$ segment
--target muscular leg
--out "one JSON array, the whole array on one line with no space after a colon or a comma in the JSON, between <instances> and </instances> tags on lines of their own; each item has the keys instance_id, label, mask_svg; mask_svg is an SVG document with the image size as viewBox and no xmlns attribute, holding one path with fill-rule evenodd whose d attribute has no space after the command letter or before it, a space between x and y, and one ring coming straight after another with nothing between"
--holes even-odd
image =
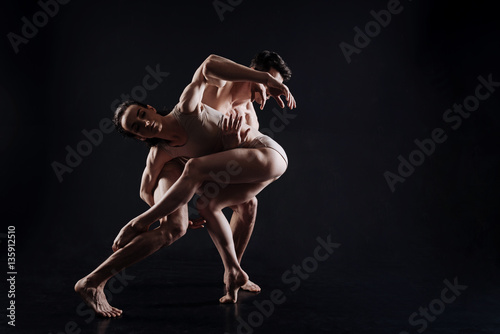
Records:
<instances>
[{"instance_id":1,"label":"muscular leg","mask_svg":"<svg viewBox=\"0 0 500 334\"><path fill-rule=\"evenodd\" d=\"M226 207L232 204L245 202L257 194L266 185L281 175L286 169L286 163L279 153L269 148L257 148L255 149L235 149L189 160L181 176L167 192L160 201L155 204L152 208L125 226L115 240L113 249L117 250L128 244L130 239L123 237L130 233L126 230L144 228L144 225L148 226L151 222L174 211L179 207L185 205L203 183L205 181L221 179L220 173L226 173L224 184L235 183L234 186L241 185L249 188L259 189L248 196L248 192L233 193L234 201L222 207ZM246 274L242 271L237 260L231 236L229 243L227 230L229 226L222 212L213 212L212 216L208 213L204 214L212 231L212 235L223 239L214 241L224 262L225 269L228 277L228 296L222 302L235 300L237 291L247 280ZM239 274L231 276L231 272ZM208 189L203 188L207 194ZM138 226L133 226L134 222Z\"/></svg>"},{"instance_id":2,"label":"muscular leg","mask_svg":"<svg viewBox=\"0 0 500 334\"><path fill-rule=\"evenodd\" d=\"M183 206L168 216L160 219L160 226L156 229L145 232L138 235L125 247L115 252L97 268L88 275L77 282L75 286L75 291L79 293L84 300L98 315L106 317L116 317L121 315L122 311L109 305L103 291L105 285L108 280L117 273L127 267L143 259L162 248L171 244L185 234L188 224L188 215L187 206ZM160 175L159 181L154 193L155 201L159 200L167 190L181 174L182 168L175 168L171 165L165 168Z\"/></svg>"},{"instance_id":3,"label":"muscular leg","mask_svg":"<svg viewBox=\"0 0 500 334\"><path fill-rule=\"evenodd\" d=\"M275 179L284 173L286 169L286 163L279 153L269 148L243 149L235 149L189 160L182 175L178 180L167 192L163 198L148 210L129 223L121 232L115 241L114 250L122 247L130 241L127 237L128 229L142 229L153 221L174 211L180 206L185 205L191 198L204 181L220 178L220 173L227 175L223 183L230 184L257 184Z\"/></svg>"},{"instance_id":4,"label":"muscular leg","mask_svg":"<svg viewBox=\"0 0 500 334\"><path fill-rule=\"evenodd\" d=\"M242 257L251 237L255 223L257 211L257 198L254 197L243 203L231 206L233 213L230 222L230 226L232 231L235 248L238 261L241 264ZM249 280L241 289L253 292L260 292L261 288L256 284Z\"/></svg>"},{"instance_id":5,"label":"muscular leg","mask_svg":"<svg viewBox=\"0 0 500 334\"><path fill-rule=\"evenodd\" d=\"M267 181L259 183L227 185L219 191L217 196L209 198L207 194L203 194L197 201L197 208L200 213L207 221L207 228L223 260L225 269L224 280L226 286L227 294L219 300L224 303L236 302L238 289L243 286L249 286L249 282L245 282L237 275L240 269L238 257L237 259L235 249L232 237L232 231L222 211L224 207L232 206L236 203L246 203L249 201L266 186L273 181ZM225 235L224 239L219 238L221 234ZM248 237L244 241L248 244ZM243 276L249 277L243 272ZM252 284L258 287L255 283L250 283Z\"/></svg>"}]
</instances>

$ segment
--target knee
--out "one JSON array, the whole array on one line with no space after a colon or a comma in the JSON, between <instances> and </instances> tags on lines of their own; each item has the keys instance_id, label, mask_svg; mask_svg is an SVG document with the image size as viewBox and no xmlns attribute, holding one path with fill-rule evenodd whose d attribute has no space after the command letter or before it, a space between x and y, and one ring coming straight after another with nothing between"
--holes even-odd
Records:
<instances>
[{"instance_id":1,"label":"knee","mask_svg":"<svg viewBox=\"0 0 500 334\"><path fill-rule=\"evenodd\" d=\"M171 244L173 242L177 240L186 234L187 230L187 226L186 226L179 224L169 224L166 228L162 228L161 231L162 247L167 246Z\"/></svg>"},{"instance_id":2,"label":"knee","mask_svg":"<svg viewBox=\"0 0 500 334\"><path fill-rule=\"evenodd\" d=\"M253 197L253 198L249 200L246 202L240 204L236 207L236 211L246 220L251 220L256 217L257 211L258 202L256 197Z\"/></svg>"},{"instance_id":3,"label":"knee","mask_svg":"<svg viewBox=\"0 0 500 334\"><path fill-rule=\"evenodd\" d=\"M202 165L199 159L195 158L192 158L186 163L183 174L182 173L183 177L192 178L190 179L200 180L203 178Z\"/></svg>"},{"instance_id":4,"label":"knee","mask_svg":"<svg viewBox=\"0 0 500 334\"><path fill-rule=\"evenodd\" d=\"M159 229L163 245L164 247L170 244L185 235L187 231L188 225L188 216L186 211L185 215L182 211L177 211L159 221L161 224Z\"/></svg>"},{"instance_id":5,"label":"knee","mask_svg":"<svg viewBox=\"0 0 500 334\"><path fill-rule=\"evenodd\" d=\"M197 199L195 204L196 206L197 211L199 212L201 216L206 216L211 212L213 212L219 209L217 201L213 199L211 199L203 195Z\"/></svg>"},{"instance_id":6,"label":"knee","mask_svg":"<svg viewBox=\"0 0 500 334\"><path fill-rule=\"evenodd\" d=\"M187 230L187 226L178 224L175 224L169 228L169 231L172 239L176 240L180 238L186 234Z\"/></svg>"}]
</instances>

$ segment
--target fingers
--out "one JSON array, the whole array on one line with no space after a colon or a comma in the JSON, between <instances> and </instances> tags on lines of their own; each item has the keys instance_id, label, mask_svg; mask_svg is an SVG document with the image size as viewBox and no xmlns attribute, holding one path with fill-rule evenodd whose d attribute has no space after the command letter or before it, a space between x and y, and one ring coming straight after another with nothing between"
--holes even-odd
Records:
<instances>
[{"instance_id":1,"label":"fingers","mask_svg":"<svg viewBox=\"0 0 500 334\"><path fill-rule=\"evenodd\" d=\"M287 86L283 84L282 90L283 89L282 95L284 95L287 102L287 105L289 109L293 109L296 108L296 103L295 99ZM276 97L275 98L280 106L282 108L286 107L285 106L283 102L279 97L280 96Z\"/></svg>"},{"instance_id":2,"label":"fingers","mask_svg":"<svg viewBox=\"0 0 500 334\"><path fill-rule=\"evenodd\" d=\"M206 220L201 217L198 218L193 220L188 221L190 222L189 223L188 227L191 229L197 229L204 228L204 224L206 223Z\"/></svg>"},{"instance_id":3,"label":"fingers","mask_svg":"<svg viewBox=\"0 0 500 334\"><path fill-rule=\"evenodd\" d=\"M240 130L242 126L242 122L243 116L236 116L235 114L234 118L232 112L229 117L225 116L223 119L222 126L222 130L225 132L236 132Z\"/></svg>"},{"instance_id":4,"label":"fingers","mask_svg":"<svg viewBox=\"0 0 500 334\"><path fill-rule=\"evenodd\" d=\"M229 118L225 117L223 119L222 125L222 129L223 131L227 131L228 125L228 119Z\"/></svg>"},{"instance_id":5,"label":"fingers","mask_svg":"<svg viewBox=\"0 0 500 334\"><path fill-rule=\"evenodd\" d=\"M260 104L260 108L262 111L266 103L267 97L267 89L263 84L259 84L258 87L258 92L261 98ZM260 102L258 101L257 101L258 103Z\"/></svg>"},{"instance_id":6,"label":"fingers","mask_svg":"<svg viewBox=\"0 0 500 334\"><path fill-rule=\"evenodd\" d=\"M261 110L263 110L265 106L267 99L267 93L264 89L260 94L261 94L262 99L260 107Z\"/></svg>"},{"instance_id":7,"label":"fingers","mask_svg":"<svg viewBox=\"0 0 500 334\"><path fill-rule=\"evenodd\" d=\"M245 142L251 129L250 126L243 134L241 141L241 142Z\"/></svg>"},{"instance_id":8,"label":"fingers","mask_svg":"<svg viewBox=\"0 0 500 334\"><path fill-rule=\"evenodd\" d=\"M237 117L235 128L236 131L239 131L241 129L242 125L242 121L243 117L242 116L238 116L240 117Z\"/></svg>"},{"instance_id":9,"label":"fingers","mask_svg":"<svg viewBox=\"0 0 500 334\"><path fill-rule=\"evenodd\" d=\"M290 100L288 101L288 105L290 109L292 109L296 108L296 101L292 94L291 93L289 94Z\"/></svg>"},{"instance_id":10,"label":"fingers","mask_svg":"<svg viewBox=\"0 0 500 334\"><path fill-rule=\"evenodd\" d=\"M273 98L277 101L278 105L282 108L285 108L285 105L280 96L274 96L273 94Z\"/></svg>"}]
</instances>

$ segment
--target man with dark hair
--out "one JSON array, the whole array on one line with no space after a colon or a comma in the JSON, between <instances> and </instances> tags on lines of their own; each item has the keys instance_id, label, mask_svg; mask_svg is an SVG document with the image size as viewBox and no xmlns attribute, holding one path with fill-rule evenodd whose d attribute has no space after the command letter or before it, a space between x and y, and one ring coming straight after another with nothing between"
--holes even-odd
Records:
<instances>
[{"instance_id":1,"label":"man with dark hair","mask_svg":"<svg viewBox=\"0 0 500 334\"><path fill-rule=\"evenodd\" d=\"M253 58L251 62L250 67L260 71L270 71L272 67L279 72L283 79L283 82L290 80L292 72L287 65L283 60L277 53L265 50L259 53Z\"/></svg>"},{"instance_id":2,"label":"man with dark hair","mask_svg":"<svg viewBox=\"0 0 500 334\"><path fill-rule=\"evenodd\" d=\"M253 102L254 100L263 108L269 96L264 85L248 82L232 82L228 81L221 87L211 85L207 86L202 99L203 103L229 116L236 120L240 120L258 131L259 125ZM165 163L162 159L158 147L151 147L142 177L140 194L142 199L151 206L162 197L171 185L179 178L183 171L184 165L187 160L175 159ZM231 207L233 213L230 222L237 258L240 263L254 228L257 210L257 201L255 197L248 201ZM257 54L253 59L250 67L256 70L267 72L279 81L283 82L291 78L291 70L276 52L264 51ZM163 219L168 219L171 226L182 226L182 222L188 220L187 205ZM249 291L258 292L262 289L250 280L240 288ZM203 218L190 223L190 228L200 228L204 222ZM172 239L175 240L182 236L183 232L175 233L176 229L172 228ZM283 102L279 98L275 100L284 108Z\"/></svg>"}]
</instances>

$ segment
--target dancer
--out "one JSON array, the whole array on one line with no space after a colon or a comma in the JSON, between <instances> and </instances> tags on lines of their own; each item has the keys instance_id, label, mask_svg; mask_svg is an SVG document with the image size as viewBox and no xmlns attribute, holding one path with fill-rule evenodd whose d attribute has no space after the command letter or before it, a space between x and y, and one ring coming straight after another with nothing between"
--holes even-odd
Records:
<instances>
[{"instance_id":1,"label":"dancer","mask_svg":"<svg viewBox=\"0 0 500 334\"><path fill-rule=\"evenodd\" d=\"M203 94L202 103L207 105L219 111L228 116L232 115L235 122L243 122L258 130L259 122L253 104L254 99L263 109L268 97L266 89L263 85L252 82L227 82L223 87L208 85ZM148 155L145 169L142 175L140 196L150 206L154 205L156 199L160 198L178 178L182 172L187 159L172 159L165 163L164 155L158 152L159 146L152 146ZM230 207L233 211L230 221L237 257L240 264L245 250L252 234L255 223L258 203L257 198L254 197L248 201ZM269 73L277 80L281 82L289 81L292 72L287 65L277 53L265 50L255 55L250 64L251 68ZM180 213L187 212L187 207L183 206L167 218L174 224L179 226L178 219L187 219ZM249 280L241 289L253 292L261 292L260 286ZM205 221L200 218L190 223L189 227L195 229L204 226ZM166 216L159 220L167 220ZM234 135L228 132L228 136Z\"/></svg>"},{"instance_id":2,"label":"dancer","mask_svg":"<svg viewBox=\"0 0 500 334\"><path fill-rule=\"evenodd\" d=\"M148 226L157 219L173 213L188 201L204 181L223 172L227 172L231 175L227 182L222 182L217 203L205 193L198 200L199 210L208 221L207 225L224 262L227 293L220 302L235 302L238 290L249 278L239 265L235 252L229 225L220 209L237 203L241 203L253 197L286 170L287 163L285 151L270 138L261 134L247 125L238 125L239 134L247 134L247 141L243 143L243 147L206 156L203 155L222 150L219 128L222 118L220 113L200 103L205 88L209 82L222 87L226 81L250 81L262 84L276 92L275 96L285 95L290 108L295 108L295 102L287 87L267 73L256 71L217 56L209 56L196 72L190 85L187 86L173 112L166 116L159 115L153 107L146 107L136 104L129 105L119 116L119 123L128 134L143 140L158 140L172 158L187 153L196 158L188 161L181 176L170 188L162 199L158 201L144 214L128 223L120 232L113 245L114 254L90 274L83 278L75 285L75 289L90 306L100 315L112 317L119 316L122 311L112 307L107 303L103 291L106 281L118 271L142 259L163 246L172 243L174 237L166 223L154 230L148 232ZM194 132L187 131L191 125L201 130Z\"/></svg>"}]
</instances>

